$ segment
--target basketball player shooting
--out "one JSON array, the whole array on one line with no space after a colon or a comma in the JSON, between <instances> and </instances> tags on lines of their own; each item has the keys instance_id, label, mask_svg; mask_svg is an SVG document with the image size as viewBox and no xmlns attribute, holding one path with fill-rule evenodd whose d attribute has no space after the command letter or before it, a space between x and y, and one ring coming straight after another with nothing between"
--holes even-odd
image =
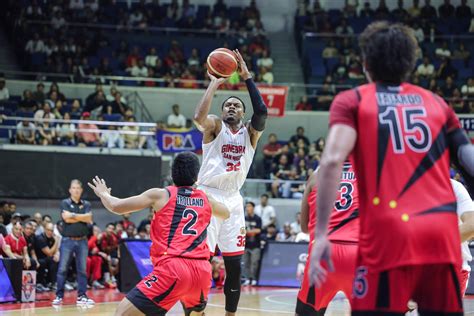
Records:
<instances>
[{"instance_id":1,"label":"basketball player shooting","mask_svg":"<svg viewBox=\"0 0 474 316\"><path fill-rule=\"evenodd\" d=\"M239 51L235 49L234 53L237 58L239 75L244 79L250 96L253 112L251 120L245 123L243 121L246 110L245 104L239 98L232 96L223 101L221 116L209 115L212 100L218 87L225 82L226 78L217 78L209 73L211 81L203 97L195 110L194 121L199 129L203 134L203 162L198 178L199 188L216 200L226 205L230 210L231 214L229 219L224 221L213 216L208 231L208 243L212 256L217 243L224 257L226 276L224 291L226 299L225 309L228 316L235 315L240 296L241 262L245 247L245 223L243 199L239 192L245 181L254 156L257 143L264 129L267 116L267 108Z\"/></svg>"},{"instance_id":2,"label":"basketball player shooting","mask_svg":"<svg viewBox=\"0 0 474 316\"><path fill-rule=\"evenodd\" d=\"M192 187L196 181L199 169L199 159L194 153L185 152L177 155L173 162L172 169L172 178L175 185L164 188L154 188L146 191L139 195L123 199L112 196L104 180L96 177L88 184L94 191L108 210L119 215L134 212L152 207L155 211L151 224L151 235L152 245L150 249L150 255L153 266L153 271L136 285L119 304L115 314L131 316L140 315L165 315L178 301L182 303L186 316L193 316L204 315L211 279L210 253L206 241L207 229L212 215L225 219L229 217L229 209L221 203L207 197L205 193Z\"/></svg>"}]
</instances>

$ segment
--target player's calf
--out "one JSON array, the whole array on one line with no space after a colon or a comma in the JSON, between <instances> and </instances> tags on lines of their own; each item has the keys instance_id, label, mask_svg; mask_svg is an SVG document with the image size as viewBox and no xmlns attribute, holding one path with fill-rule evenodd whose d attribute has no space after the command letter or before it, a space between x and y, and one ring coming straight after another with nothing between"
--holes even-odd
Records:
<instances>
[{"instance_id":1,"label":"player's calf","mask_svg":"<svg viewBox=\"0 0 474 316\"><path fill-rule=\"evenodd\" d=\"M140 316L145 315L137 308L126 298L124 298L119 304L115 313L115 316Z\"/></svg>"}]
</instances>

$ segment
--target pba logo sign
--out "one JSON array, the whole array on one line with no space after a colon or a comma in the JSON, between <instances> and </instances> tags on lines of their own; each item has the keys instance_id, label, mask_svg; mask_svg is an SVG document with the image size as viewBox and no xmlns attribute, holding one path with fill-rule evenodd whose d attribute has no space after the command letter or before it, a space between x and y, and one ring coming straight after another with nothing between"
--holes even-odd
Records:
<instances>
[{"instance_id":1,"label":"pba logo sign","mask_svg":"<svg viewBox=\"0 0 474 316\"><path fill-rule=\"evenodd\" d=\"M308 258L308 253L301 253L298 257L298 262L296 274L296 279L301 281L303 279L304 275L305 268L306 262Z\"/></svg>"},{"instance_id":2,"label":"pba logo sign","mask_svg":"<svg viewBox=\"0 0 474 316\"><path fill-rule=\"evenodd\" d=\"M201 150L202 146L202 133L195 129L183 132L168 130L159 130L156 137L158 144L158 148L163 152L170 153L186 151L196 151Z\"/></svg>"}]
</instances>

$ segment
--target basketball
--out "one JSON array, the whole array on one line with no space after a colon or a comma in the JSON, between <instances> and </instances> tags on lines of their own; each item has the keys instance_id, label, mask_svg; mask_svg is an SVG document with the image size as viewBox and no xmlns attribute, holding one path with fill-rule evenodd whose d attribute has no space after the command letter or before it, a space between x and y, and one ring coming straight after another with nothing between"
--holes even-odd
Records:
<instances>
[{"instance_id":1,"label":"basketball","mask_svg":"<svg viewBox=\"0 0 474 316\"><path fill-rule=\"evenodd\" d=\"M234 54L231 50L224 48L220 48L215 50L210 53L207 59L207 66L209 73L215 76L220 77L228 77L232 75L237 69L238 65L237 60Z\"/></svg>"}]
</instances>

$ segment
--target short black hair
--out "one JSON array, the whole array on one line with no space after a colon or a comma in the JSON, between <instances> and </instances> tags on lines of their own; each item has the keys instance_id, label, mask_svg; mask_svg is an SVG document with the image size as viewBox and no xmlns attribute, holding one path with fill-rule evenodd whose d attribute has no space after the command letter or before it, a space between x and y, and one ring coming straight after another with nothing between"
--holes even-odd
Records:
<instances>
[{"instance_id":1,"label":"short black hair","mask_svg":"<svg viewBox=\"0 0 474 316\"><path fill-rule=\"evenodd\" d=\"M42 218L43 222L46 218L49 218L52 222L52 217L50 215L46 214L42 216Z\"/></svg>"},{"instance_id":2,"label":"short black hair","mask_svg":"<svg viewBox=\"0 0 474 316\"><path fill-rule=\"evenodd\" d=\"M253 206L251 207L255 207L255 203L251 201L249 201L245 204L249 204Z\"/></svg>"},{"instance_id":3,"label":"short black hair","mask_svg":"<svg viewBox=\"0 0 474 316\"><path fill-rule=\"evenodd\" d=\"M115 228L116 226L116 224L112 222L110 222L105 226L106 228L111 225Z\"/></svg>"},{"instance_id":4,"label":"short black hair","mask_svg":"<svg viewBox=\"0 0 474 316\"><path fill-rule=\"evenodd\" d=\"M243 106L244 112L246 112L246 107L244 102L243 101L243 100L236 96L231 96L229 97L223 101L222 105L221 106L221 110L223 110L225 104L229 99L233 98L237 99L241 102Z\"/></svg>"},{"instance_id":5,"label":"short black hair","mask_svg":"<svg viewBox=\"0 0 474 316\"><path fill-rule=\"evenodd\" d=\"M265 193L260 196L261 197L267 197L265 198L269 199L269 195Z\"/></svg>"},{"instance_id":6,"label":"short black hair","mask_svg":"<svg viewBox=\"0 0 474 316\"><path fill-rule=\"evenodd\" d=\"M197 181L197 177L199 172L200 165L198 155L188 151L177 154L173 161L172 168L172 177L173 181L176 186L191 186Z\"/></svg>"},{"instance_id":7,"label":"short black hair","mask_svg":"<svg viewBox=\"0 0 474 316\"><path fill-rule=\"evenodd\" d=\"M368 72L369 72L373 81L388 83L398 84L408 79L414 68L416 63L416 54L419 47L413 31L410 27L399 23L391 24L386 21L379 21L369 24L359 38L359 45L361 49L364 62Z\"/></svg>"}]
</instances>

